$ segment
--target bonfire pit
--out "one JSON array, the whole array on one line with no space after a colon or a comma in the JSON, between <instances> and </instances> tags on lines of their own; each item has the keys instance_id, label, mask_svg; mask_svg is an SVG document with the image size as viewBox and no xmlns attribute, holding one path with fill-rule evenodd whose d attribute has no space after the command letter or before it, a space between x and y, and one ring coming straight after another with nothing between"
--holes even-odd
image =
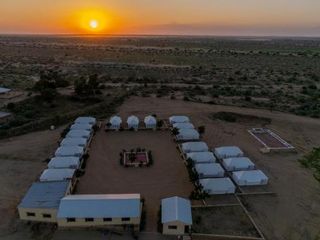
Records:
<instances>
[{"instance_id":1,"label":"bonfire pit","mask_svg":"<svg viewBox=\"0 0 320 240\"><path fill-rule=\"evenodd\" d=\"M139 149L135 150L128 151L124 150L121 155L122 159L121 158L122 165L124 165L126 167L136 167L149 166L151 163L151 151L147 151Z\"/></svg>"}]
</instances>

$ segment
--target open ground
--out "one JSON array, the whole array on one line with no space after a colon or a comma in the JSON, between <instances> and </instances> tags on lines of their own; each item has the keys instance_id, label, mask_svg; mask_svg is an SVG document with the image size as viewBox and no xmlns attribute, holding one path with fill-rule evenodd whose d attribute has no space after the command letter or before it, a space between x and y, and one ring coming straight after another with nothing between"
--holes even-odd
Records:
<instances>
[{"instance_id":1,"label":"open ground","mask_svg":"<svg viewBox=\"0 0 320 240\"><path fill-rule=\"evenodd\" d=\"M195 125L206 125L204 139L210 147L225 145L238 145L269 178L271 184L267 187L277 195L243 196L242 198L249 211L267 239L293 240L308 239L314 239L319 236L320 214L320 185L313 177L311 171L301 168L297 160L307 151L320 144L319 134L320 124L319 120L264 110L250 109L193 103L176 100L153 98L132 97L123 104L118 110L119 115L125 117L131 114L135 114L140 117L155 112L159 118L166 118L174 114L187 114ZM186 171L171 139L165 132L149 133L149 138L154 134L160 134L151 141L160 144L159 148L154 148L152 142L138 140L148 132L139 132L107 133L100 131L94 139L90 152L90 158L87 165L86 173L80 180L78 191L92 191L84 185L99 181L105 184L96 184L92 190L101 191L128 191L125 181L126 177L115 184L116 179L112 179L116 171L127 172L128 178L133 179L137 171L153 177L147 179L163 179L162 175L150 175L155 172L164 171L163 175L171 178L171 174L178 174L184 176L184 180L172 186L191 186L186 176ZM30 226L22 223L18 220L14 208L29 186L47 165L42 161L51 155L56 147L61 129L53 131L37 132L22 136L0 141L0 151L1 161L0 165L1 177L1 216L4 212L7 218L1 219L0 238L6 239L34 239ZM282 153L262 154L258 149L262 146L246 131L251 127L262 127L260 121L230 123L211 119L211 113L223 111L247 114L260 117L266 117L271 119L271 123L266 125L299 150L297 153ZM112 150L109 154L114 154L114 169L108 169L107 165L97 169L97 173L89 173L101 161L109 160L109 156L99 156L93 160L95 153L94 149L104 147L103 151L107 151L110 136L110 146L119 141L121 134L128 135L127 139L121 138L121 146L128 143L125 148L142 147L153 151L155 164L149 169L122 169L119 163L121 147ZM157 152L161 148L177 159L172 162L168 159L163 160L161 153ZM158 165L161 161L169 162L178 169L170 169L165 166ZM68 239L59 231L54 234L54 239ZM133 190L140 189L138 180L133 183ZM146 195L146 206L149 207L153 200L149 200ZM141 195L151 194L147 187ZM101 235L97 236L93 234L91 239L101 239ZM87 235L80 235L78 239L88 239ZM94 142L101 138L106 144ZM181 189L176 194L188 194ZM42 240L51 238L42 235ZM108 186L107 180L114 181ZM85 180L90 176L95 179ZM165 189L161 194L167 194ZM167 181L161 181L165 185ZM41 239L40 233L37 239ZM65 234L70 237L70 233ZM108 178L104 181L103 177Z\"/></svg>"}]
</instances>

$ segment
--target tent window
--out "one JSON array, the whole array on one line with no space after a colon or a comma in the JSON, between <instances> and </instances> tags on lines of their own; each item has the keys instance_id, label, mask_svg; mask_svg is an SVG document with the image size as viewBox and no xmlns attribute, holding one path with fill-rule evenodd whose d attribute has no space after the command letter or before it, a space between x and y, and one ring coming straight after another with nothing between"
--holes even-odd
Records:
<instances>
[{"instance_id":1,"label":"tent window","mask_svg":"<svg viewBox=\"0 0 320 240\"><path fill-rule=\"evenodd\" d=\"M95 220L92 218L85 218L85 221L88 222L93 222Z\"/></svg>"},{"instance_id":2,"label":"tent window","mask_svg":"<svg viewBox=\"0 0 320 240\"><path fill-rule=\"evenodd\" d=\"M122 218L122 221L130 221L130 218Z\"/></svg>"},{"instance_id":3,"label":"tent window","mask_svg":"<svg viewBox=\"0 0 320 240\"><path fill-rule=\"evenodd\" d=\"M177 229L177 226L175 225L170 225L169 224L168 229Z\"/></svg>"},{"instance_id":4,"label":"tent window","mask_svg":"<svg viewBox=\"0 0 320 240\"><path fill-rule=\"evenodd\" d=\"M112 218L103 218L103 221L106 222L111 222L112 220Z\"/></svg>"},{"instance_id":5,"label":"tent window","mask_svg":"<svg viewBox=\"0 0 320 240\"><path fill-rule=\"evenodd\" d=\"M26 215L30 217L35 217L35 213L33 212L27 212Z\"/></svg>"},{"instance_id":6,"label":"tent window","mask_svg":"<svg viewBox=\"0 0 320 240\"><path fill-rule=\"evenodd\" d=\"M51 214L43 214L43 216L42 214L43 218L51 218Z\"/></svg>"},{"instance_id":7,"label":"tent window","mask_svg":"<svg viewBox=\"0 0 320 240\"><path fill-rule=\"evenodd\" d=\"M74 218L67 218L67 222L75 222L77 220Z\"/></svg>"}]
</instances>

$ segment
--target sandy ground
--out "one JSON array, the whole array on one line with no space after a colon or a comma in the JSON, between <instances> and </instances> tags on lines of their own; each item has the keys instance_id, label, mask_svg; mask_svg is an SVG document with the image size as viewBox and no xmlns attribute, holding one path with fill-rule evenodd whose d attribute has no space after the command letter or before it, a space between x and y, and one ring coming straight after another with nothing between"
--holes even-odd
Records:
<instances>
[{"instance_id":1,"label":"sandy ground","mask_svg":"<svg viewBox=\"0 0 320 240\"><path fill-rule=\"evenodd\" d=\"M188 177L187 170L180 157L169 131L141 131L135 132L131 131L113 132L105 132L101 129L95 136L91 145L90 152L90 156L87 162L85 175L80 180L77 186L77 193L84 194L99 194L122 193L140 193L145 200L147 222L145 231L157 232L157 216L162 198L176 196L188 197L193 189L193 186ZM144 148L148 151L151 150L154 162L153 166L140 168L126 168L120 165L120 153L124 149L129 151L138 147Z\"/></svg>"},{"instance_id":2,"label":"sandy ground","mask_svg":"<svg viewBox=\"0 0 320 240\"><path fill-rule=\"evenodd\" d=\"M320 219L320 184L313 177L311 171L301 168L297 160L303 153L320 144L319 132L320 126L320 120L264 110L248 109L213 105L209 105L164 99L134 97L129 99L119 110L119 114L124 117L134 113L141 117L154 112L161 118L165 118L173 114L185 114L191 117L194 124L207 126L204 138L211 147L234 144L240 146L249 157L256 163L257 167L265 172L270 178L269 189L277 193L275 196L253 196L244 198L248 203L248 208L251 214L265 235L267 239L295 240L306 239L315 239L319 233ZM8 217L0 219L0 239L33 239L31 234L25 234L28 226L16 228L16 221L15 206L31 184L45 166L42 160L48 157L55 149L59 135L58 131L51 132L47 131L33 133L7 140L0 140L0 180L2 192L1 196L0 215ZM271 118L272 122L268 127L274 130L284 139L293 145L298 147L298 153L284 153L264 155L259 152L260 146L256 140L246 132L248 128L259 127L259 123L227 123L210 119L209 114L217 111L229 111ZM73 233L66 238L59 238L60 230L53 239L72 239ZM90 176L90 169L94 161L88 163L86 176ZM76 239L89 239L84 235L78 234ZM118 168L118 152L114 163ZM109 190L105 187L97 186L101 191ZM144 169L129 169L133 171L144 171ZM145 170L147 175L149 170L153 171L153 167ZM142 147L148 147L148 143L144 143ZM156 156L154 170L158 161ZM170 146L170 150L173 145L166 140ZM98 235L96 239L102 239ZM164 174L171 174L169 171ZM102 168L106 171L110 169ZM116 189L116 185L111 187ZM107 135L103 136L108 139ZM96 146L93 144L92 149ZM106 134L102 132L98 134ZM148 199L146 203L148 207Z\"/></svg>"}]
</instances>

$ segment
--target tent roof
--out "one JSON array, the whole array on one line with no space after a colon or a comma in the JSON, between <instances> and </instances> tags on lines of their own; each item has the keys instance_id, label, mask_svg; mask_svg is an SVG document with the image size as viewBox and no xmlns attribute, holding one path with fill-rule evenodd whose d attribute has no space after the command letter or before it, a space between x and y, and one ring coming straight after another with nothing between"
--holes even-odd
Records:
<instances>
[{"instance_id":1,"label":"tent roof","mask_svg":"<svg viewBox=\"0 0 320 240\"><path fill-rule=\"evenodd\" d=\"M86 130L91 131L93 127L92 126L91 124L85 123L75 123L71 125L70 128L72 130Z\"/></svg>"},{"instance_id":2,"label":"tent roof","mask_svg":"<svg viewBox=\"0 0 320 240\"><path fill-rule=\"evenodd\" d=\"M181 144L183 151L194 152L199 152L208 151L208 147L206 143L204 142L187 142L182 144Z\"/></svg>"},{"instance_id":3,"label":"tent roof","mask_svg":"<svg viewBox=\"0 0 320 240\"><path fill-rule=\"evenodd\" d=\"M86 130L71 130L67 133L66 137L69 138L81 137L84 138L89 138L91 134L91 132Z\"/></svg>"},{"instance_id":4,"label":"tent roof","mask_svg":"<svg viewBox=\"0 0 320 240\"><path fill-rule=\"evenodd\" d=\"M67 157L63 158L52 158L48 164L48 168L70 168L70 166L76 166L74 167L78 168L80 164L80 159L76 157Z\"/></svg>"},{"instance_id":5,"label":"tent roof","mask_svg":"<svg viewBox=\"0 0 320 240\"><path fill-rule=\"evenodd\" d=\"M199 174L201 173L205 175L214 175L221 172L224 172L224 170L219 163L204 163L200 164L195 164L195 168L196 170Z\"/></svg>"},{"instance_id":6,"label":"tent roof","mask_svg":"<svg viewBox=\"0 0 320 240\"><path fill-rule=\"evenodd\" d=\"M197 163L198 162L216 162L216 159L213 153L208 151L206 152L191 152L186 154L188 159L189 158L193 160L193 161Z\"/></svg>"},{"instance_id":7,"label":"tent roof","mask_svg":"<svg viewBox=\"0 0 320 240\"><path fill-rule=\"evenodd\" d=\"M76 169L45 169L42 173L40 177L40 181L42 182L51 181L63 181L69 179L70 179L74 176L75 170Z\"/></svg>"},{"instance_id":8,"label":"tent roof","mask_svg":"<svg viewBox=\"0 0 320 240\"><path fill-rule=\"evenodd\" d=\"M87 139L83 138L66 138L62 140L60 144L62 146L86 146L87 142Z\"/></svg>"},{"instance_id":9,"label":"tent roof","mask_svg":"<svg viewBox=\"0 0 320 240\"><path fill-rule=\"evenodd\" d=\"M231 188L235 188L235 186L231 180L230 178L226 177L224 178L211 178L201 179L200 178L199 183L203 186L204 190L209 190L213 192L216 191L223 191L227 190Z\"/></svg>"},{"instance_id":10,"label":"tent roof","mask_svg":"<svg viewBox=\"0 0 320 240\"><path fill-rule=\"evenodd\" d=\"M173 124L173 128L182 129L193 129L195 128L193 124L188 122L184 123L175 123Z\"/></svg>"},{"instance_id":11,"label":"tent roof","mask_svg":"<svg viewBox=\"0 0 320 240\"><path fill-rule=\"evenodd\" d=\"M193 129L180 129L178 134L177 137L177 138L188 139L199 139L200 137L200 135L197 130Z\"/></svg>"},{"instance_id":12,"label":"tent roof","mask_svg":"<svg viewBox=\"0 0 320 240\"><path fill-rule=\"evenodd\" d=\"M132 115L128 117L127 122L129 124L139 124L139 120L138 117L137 117L133 115Z\"/></svg>"},{"instance_id":13,"label":"tent roof","mask_svg":"<svg viewBox=\"0 0 320 240\"><path fill-rule=\"evenodd\" d=\"M223 147L218 147L214 149L214 152L217 157L221 158L236 157L240 157L244 155L244 154L239 147L235 146L221 146Z\"/></svg>"},{"instance_id":14,"label":"tent roof","mask_svg":"<svg viewBox=\"0 0 320 240\"><path fill-rule=\"evenodd\" d=\"M0 94L6 93L11 91L12 90L8 88L0 87Z\"/></svg>"},{"instance_id":15,"label":"tent roof","mask_svg":"<svg viewBox=\"0 0 320 240\"><path fill-rule=\"evenodd\" d=\"M11 113L7 112L0 111L0 118L4 118L9 116L12 115Z\"/></svg>"},{"instance_id":16,"label":"tent roof","mask_svg":"<svg viewBox=\"0 0 320 240\"><path fill-rule=\"evenodd\" d=\"M93 217L91 218L124 217L139 217L140 215L141 209L140 194L102 194L98 195L69 195L63 198L61 201L57 217L60 218L66 218L71 217L80 218Z\"/></svg>"},{"instance_id":17,"label":"tent roof","mask_svg":"<svg viewBox=\"0 0 320 240\"><path fill-rule=\"evenodd\" d=\"M237 171L232 173L232 176L235 177L240 180L244 180L248 182L254 182L259 181L264 179L268 179L268 177L260 170L250 170L246 171Z\"/></svg>"},{"instance_id":18,"label":"tent roof","mask_svg":"<svg viewBox=\"0 0 320 240\"><path fill-rule=\"evenodd\" d=\"M88 116L84 116L82 117L78 117L75 121L75 123L88 123L93 125L96 124L96 118Z\"/></svg>"},{"instance_id":19,"label":"tent roof","mask_svg":"<svg viewBox=\"0 0 320 240\"><path fill-rule=\"evenodd\" d=\"M170 118L169 116L169 121L171 124L178 123L183 123L190 122L190 121L189 117L185 116L171 116Z\"/></svg>"},{"instance_id":20,"label":"tent roof","mask_svg":"<svg viewBox=\"0 0 320 240\"><path fill-rule=\"evenodd\" d=\"M122 123L122 119L118 116L112 116L109 121L111 124L121 124Z\"/></svg>"},{"instance_id":21,"label":"tent roof","mask_svg":"<svg viewBox=\"0 0 320 240\"><path fill-rule=\"evenodd\" d=\"M235 167L239 167L254 166L254 164L249 158L245 157L233 157L231 158L227 158L223 159L223 164L226 166Z\"/></svg>"},{"instance_id":22,"label":"tent roof","mask_svg":"<svg viewBox=\"0 0 320 240\"><path fill-rule=\"evenodd\" d=\"M84 151L84 147L76 146L61 146L56 150L55 155L56 157L71 156L80 156L82 155Z\"/></svg>"},{"instance_id":23,"label":"tent roof","mask_svg":"<svg viewBox=\"0 0 320 240\"><path fill-rule=\"evenodd\" d=\"M60 203L61 198L63 198L67 192L70 181L61 181L57 182L37 182L33 183L25 195L18 207L25 208L58 208Z\"/></svg>"},{"instance_id":24,"label":"tent roof","mask_svg":"<svg viewBox=\"0 0 320 240\"><path fill-rule=\"evenodd\" d=\"M192 221L191 204L189 200L182 198L175 196L177 197L174 197L162 199L161 204L161 212L162 210L161 219L162 223L167 223L175 221L179 221L185 223L183 224L192 225Z\"/></svg>"},{"instance_id":25,"label":"tent roof","mask_svg":"<svg viewBox=\"0 0 320 240\"><path fill-rule=\"evenodd\" d=\"M156 124L157 122L156 118L154 116L148 115L150 116L146 116L144 119L144 123L147 124Z\"/></svg>"}]
</instances>

